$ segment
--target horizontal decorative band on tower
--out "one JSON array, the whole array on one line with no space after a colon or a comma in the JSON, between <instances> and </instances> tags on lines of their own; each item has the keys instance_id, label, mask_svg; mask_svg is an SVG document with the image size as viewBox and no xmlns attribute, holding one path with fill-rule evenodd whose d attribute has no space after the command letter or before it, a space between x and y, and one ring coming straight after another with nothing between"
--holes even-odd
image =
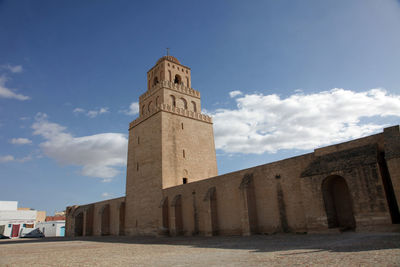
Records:
<instances>
[{"instance_id":1,"label":"horizontal decorative band on tower","mask_svg":"<svg viewBox=\"0 0 400 267\"><path fill-rule=\"evenodd\" d=\"M200 99L200 92L192 88L187 87L182 84L176 84L170 81L160 81L159 83L149 90L144 93L139 97L140 101L143 101L149 97L161 88L167 88L175 91L181 93Z\"/></svg>"},{"instance_id":2,"label":"horizontal decorative band on tower","mask_svg":"<svg viewBox=\"0 0 400 267\"><path fill-rule=\"evenodd\" d=\"M144 114L140 117L130 123L129 128L130 129L149 118L150 117L160 111L163 111L171 113L185 117L205 122L212 124L212 118L209 116L204 114L191 111L188 110L183 108L172 107L171 105L167 104L161 104L159 105L154 107L148 112Z\"/></svg>"}]
</instances>

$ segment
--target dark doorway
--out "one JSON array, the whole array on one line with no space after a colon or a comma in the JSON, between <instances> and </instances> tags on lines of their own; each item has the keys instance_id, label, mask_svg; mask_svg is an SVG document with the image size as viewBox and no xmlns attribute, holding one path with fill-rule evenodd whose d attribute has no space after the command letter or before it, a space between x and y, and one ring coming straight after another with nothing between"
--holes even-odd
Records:
<instances>
[{"instance_id":1,"label":"dark doorway","mask_svg":"<svg viewBox=\"0 0 400 267\"><path fill-rule=\"evenodd\" d=\"M353 207L350 193L346 182L344 178L340 176L334 175L326 178L322 183L322 190L325 207L326 215L327 213L328 227L331 228L340 228L342 231L347 230L351 230L355 229L355 221L353 211Z\"/></svg>"},{"instance_id":2,"label":"dark doorway","mask_svg":"<svg viewBox=\"0 0 400 267\"><path fill-rule=\"evenodd\" d=\"M163 199L162 206L162 225L163 229L162 230L163 234L168 235L169 233L169 212L168 203L168 199L167 197Z\"/></svg>"},{"instance_id":3,"label":"dark doorway","mask_svg":"<svg viewBox=\"0 0 400 267\"><path fill-rule=\"evenodd\" d=\"M93 234L93 223L94 211L94 207L93 205L89 205L91 206L87 209L86 214L85 231L85 236L92 236Z\"/></svg>"},{"instance_id":4,"label":"dark doorway","mask_svg":"<svg viewBox=\"0 0 400 267\"><path fill-rule=\"evenodd\" d=\"M119 213L119 235L124 235L125 233L125 202L123 202L120 204Z\"/></svg>"},{"instance_id":5,"label":"dark doorway","mask_svg":"<svg viewBox=\"0 0 400 267\"><path fill-rule=\"evenodd\" d=\"M175 224L176 230L175 228L176 234L177 235L182 235L183 233L183 225L182 206L182 200L181 195L179 195L175 197L173 205L175 210Z\"/></svg>"},{"instance_id":6,"label":"dark doorway","mask_svg":"<svg viewBox=\"0 0 400 267\"><path fill-rule=\"evenodd\" d=\"M212 234L213 236L218 235L218 219L217 204L216 191L215 189L211 192L210 197L210 204L211 226Z\"/></svg>"},{"instance_id":7,"label":"dark doorway","mask_svg":"<svg viewBox=\"0 0 400 267\"><path fill-rule=\"evenodd\" d=\"M101 215L101 235L110 235L110 205L108 204L106 204L103 208Z\"/></svg>"},{"instance_id":8,"label":"dark doorway","mask_svg":"<svg viewBox=\"0 0 400 267\"><path fill-rule=\"evenodd\" d=\"M78 213L75 217L75 226L74 233L75 231L75 236L82 236L83 234L83 212Z\"/></svg>"}]
</instances>

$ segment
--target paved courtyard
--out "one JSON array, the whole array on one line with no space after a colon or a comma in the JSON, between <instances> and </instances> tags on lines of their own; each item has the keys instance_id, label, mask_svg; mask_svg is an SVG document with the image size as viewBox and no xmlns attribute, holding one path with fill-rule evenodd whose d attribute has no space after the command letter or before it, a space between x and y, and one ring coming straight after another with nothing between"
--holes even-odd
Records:
<instances>
[{"instance_id":1,"label":"paved courtyard","mask_svg":"<svg viewBox=\"0 0 400 267\"><path fill-rule=\"evenodd\" d=\"M262 266L308 266L312 265L353 266L400 266L400 233L344 233L337 235L328 234L300 235L291 234L261 235L246 237L214 237L210 238L202 237L156 238L142 237L95 237L75 239L61 238L0 240L0 266L7 266Z\"/></svg>"}]
</instances>

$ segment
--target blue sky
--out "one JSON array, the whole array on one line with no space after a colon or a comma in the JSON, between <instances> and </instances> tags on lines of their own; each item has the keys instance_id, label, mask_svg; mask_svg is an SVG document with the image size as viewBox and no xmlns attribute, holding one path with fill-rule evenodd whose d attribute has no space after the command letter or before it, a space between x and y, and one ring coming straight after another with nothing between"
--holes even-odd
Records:
<instances>
[{"instance_id":1,"label":"blue sky","mask_svg":"<svg viewBox=\"0 0 400 267\"><path fill-rule=\"evenodd\" d=\"M73 204L82 204L125 195L126 141L129 122L138 116L130 107L146 89L146 73L165 52L166 46L185 65L192 68L192 86L201 92L203 112L213 115L219 173L225 173L309 152L314 148L379 132L386 126L400 123L400 2L392 0L370 1L170 1L4 1L0 2L0 164L1 200L18 200L21 206L31 207L52 213Z\"/></svg>"}]
</instances>

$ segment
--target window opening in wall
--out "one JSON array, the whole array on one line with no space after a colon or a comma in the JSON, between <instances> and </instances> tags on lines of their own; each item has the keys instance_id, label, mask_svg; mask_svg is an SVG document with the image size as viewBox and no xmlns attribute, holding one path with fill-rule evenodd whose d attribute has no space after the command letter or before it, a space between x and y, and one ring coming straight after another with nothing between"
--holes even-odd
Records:
<instances>
[{"instance_id":1,"label":"window opening in wall","mask_svg":"<svg viewBox=\"0 0 400 267\"><path fill-rule=\"evenodd\" d=\"M184 126L182 122L181 125L182 131L184 128Z\"/></svg>"},{"instance_id":2,"label":"window opening in wall","mask_svg":"<svg viewBox=\"0 0 400 267\"><path fill-rule=\"evenodd\" d=\"M186 86L189 87L189 79L190 78L186 77Z\"/></svg>"},{"instance_id":3,"label":"window opening in wall","mask_svg":"<svg viewBox=\"0 0 400 267\"><path fill-rule=\"evenodd\" d=\"M137 140L137 144L140 144L140 139L138 135Z\"/></svg>"},{"instance_id":4,"label":"window opening in wall","mask_svg":"<svg viewBox=\"0 0 400 267\"><path fill-rule=\"evenodd\" d=\"M180 76L179 75L175 75L174 83L177 84L181 84L182 82L182 80Z\"/></svg>"},{"instance_id":5,"label":"window opening in wall","mask_svg":"<svg viewBox=\"0 0 400 267\"><path fill-rule=\"evenodd\" d=\"M196 104L193 100L192 103L194 113L195 112L197 112L197 109Z\"/></svg>"},{"instance_id":6,"label":"window opening in wall","mask_svg":"<svg viewBox=\"0 0 400 267\"><path fill-rule=\"evenodd\" d=\"M153 85L159 84L158 83L158 79L157 75L154 79Z\"/></svg>"},{"instance_id":7,"label":"window opening in wall","mask_svg":"<svg viewBox=\"0 0 400 267\"><path fill-rule=\"evenodd\" d=\"M172 75L170 70L168 70L169 76L169 81L172 81Z\"/></svg>"},{"instance_id":8,"label":"window opening in wall","mask_svg":"<svg viewBox=\"0 0 400 267\"><path fill-rule=\"evenodd\" d=\"M183 178L183 180L182 178L183 184L187 184L187 180L189 180L187 178Z\"/></svg>"},{"instance_id":9,"label":"window opening in wall","mask_svg":"<svg viewBox=\"0 0 400 267\"><path fill-rule=\"evenodd\" d=\"M185 150L183 148L183 158L185 158Z\"/></svg>"},{"instance_id":10,"label":"window opening in wall","mask_svg":"<svg viewBox=\"0 0 400 267\"><path fill-rule=\"evenodd\" d=\"M176 101L174 96L172 95L170 96L171 100L172 104L171 102L172 106L172 107L176 107Z\"/></svg>"}]
</instances>

